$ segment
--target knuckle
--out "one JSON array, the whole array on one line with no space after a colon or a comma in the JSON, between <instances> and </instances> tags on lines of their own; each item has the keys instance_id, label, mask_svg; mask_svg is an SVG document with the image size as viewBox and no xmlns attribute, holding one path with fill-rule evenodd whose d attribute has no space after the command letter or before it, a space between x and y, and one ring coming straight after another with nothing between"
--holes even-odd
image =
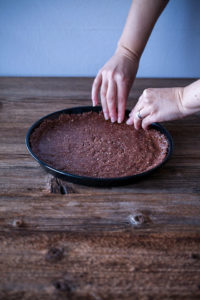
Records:
<instances>
[{"instance_id":1,"label":"knuckle","mask_svg":"<svg viewBox=\"0 0 200 300\"><path fill-rule=\"evenodd\" d=\"M107 75L109 79L113 79L114 77L114 71L112 70L108 70L107 73Z\"/></svg>"},{"instance_id":2,"label":"knuckle","mask_svg":"<svg viewBox=\"0 0 200 300\"><path fill-rule=\"evenodd\" d=\"M152 94L152 89L150 88L148 88L144 90L143 93L144 97L150 97Z\"/></svg>"},{"instance_id":3,"label":"knuckle","mask_svg":"<svg viewBox=\"0 0 200 300\"><path fill-rule=\"evenodd\" d=\"M144 102L146 104L152 104L152 99L148 97L145 97Z\"/></svg>"},{"instance_id":4,"label":"knuckle","mask_svg":"<svg viewBox=\"0 0 200 300\"><path fill-rule=\"evenodd\" d=\"M125 115L125 111L124 107L122 107L118 106L118 113L121 117L121 115Z\"/></svg>"},{"instance_id":5,"label":"knuckle","mask_svg":"<svg viewBox=\"0 0 200 300\"><path fill-rule=\"evenodd\" d=\"M124 104L126 101L125 97L118 97L118 101L120 104Z\"/></svg>"},{"instance_id":6,"label":"knuckle","mask_svg":"<svg viewBox=\"0 0 200 300\"><path fill-rule=\"evenodd\" d=\"M107 74L107 70L106 69L102 69L101 72L101 73L104 78Z\"/></svg>"},{"instance_id":7,"label":"knuckle","mask_svg":"<svg viewBox=\"0 0 200 300\"><path fill-rule=\"evenodd\" d=\"M126 78L124 74L119 72L115 75L115 77L116 79L122 82L125 82L126 80Z\"/></svg>"},{"instance_id":8,"label":"knuckle","mask_svg":"<svg viewBox=\"0 0 200 300\"><path fill-rule=\"evenodd\" d=\"M115 102L115 98L114 95L110 95L108 98L108 101L112 103Z\"/></svg>"},{"instance_id":9,"label":"knuckle","mask_svg":"<svg viewBox=\"0 0 200 300\"><path fill-rule=\"evenodd\" d=\"M102 88L100 94L102 98L106 98L106 91L103 89Z\"/></svg>"}]
</instances>

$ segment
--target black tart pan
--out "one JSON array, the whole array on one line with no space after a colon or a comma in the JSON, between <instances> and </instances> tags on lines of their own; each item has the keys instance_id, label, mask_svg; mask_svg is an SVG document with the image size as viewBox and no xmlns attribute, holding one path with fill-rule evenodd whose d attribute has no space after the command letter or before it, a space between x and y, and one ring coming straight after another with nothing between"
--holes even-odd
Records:
<instances>
[{"instance_id":1,"label":"black tart pan","mask_svg":"<svg viewBox=\"0 0 200 300\"><path fill-rule=\"evenodd\" d=\"M110 186L118 186L133 183L149 175L154 171L163 165L168 160L172 153L173 147L173 141L171 136L167 130L163 126L158 123L153 123L150 127L157 130L164 134L168 142L168 151L164 160L160 164L153 168L145 172L130 176L119 177L113 178L97 178L93 177L81 176L61 171L50 166L43 161L38 158L32 150L30 144L30 137L33 131L40 125L43 120L48 119L57 119L60 114L78 114L88 112L90 111L99 112L102 110L100 106L95 107L89 106L85 106L81 107L77 107L66 109L52 113L42 118L33 124L29 129L27 133L25 141L27 149L34 159L49 173L57 177L73 183L85 185L90 186L99 186L103 187ZM130 111L128 110L126 110L127 117Z\"/></svg>"}]
</instances>

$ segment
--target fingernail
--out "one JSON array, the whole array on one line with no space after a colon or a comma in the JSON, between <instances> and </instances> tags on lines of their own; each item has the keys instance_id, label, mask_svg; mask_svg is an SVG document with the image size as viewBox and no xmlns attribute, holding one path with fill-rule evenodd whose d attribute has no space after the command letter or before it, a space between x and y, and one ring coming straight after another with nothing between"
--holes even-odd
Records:
<instances>
[{"instance_id":1,"label":"fingernail","mask_svg":"<svg viewBox=\"0 0 200 300\"><path fill-rule=\"evenodd\" d=\"M118 117L118 123L121 123L122 121L120 117Z\"/></svg>"},{"instance_id":2,"label":"fingernail","mask_svg":"<svg viewBox=\"0 0 200 300\"><path fill-rule=\"evenodd\" d=\"M111 122L114 123L116 121L114 117L111 117Z\"/></svg>"}]
</instances>

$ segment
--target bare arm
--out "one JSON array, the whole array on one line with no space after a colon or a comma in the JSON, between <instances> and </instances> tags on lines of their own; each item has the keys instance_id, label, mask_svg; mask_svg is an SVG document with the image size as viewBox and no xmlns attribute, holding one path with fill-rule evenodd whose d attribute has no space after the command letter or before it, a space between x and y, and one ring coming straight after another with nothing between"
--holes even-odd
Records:
<instances>
[{"instance_id":1,"label":"bare arm","mask_svg":"<svg viewBox=\"0 0 200 300\"><path fill-rule=\"evenodd\" d=\"M92 88L92 97L93 105L98 105L98 95L100 91L100 96L105 119L111 119L112 123L118 120L119 123L123 121L125 112L126 101L131 87L136 75L140 58L155 23L168 1L166 0L133 0L130 9L126 23L115 53L111 58L99 71L94 81Z\"/></svg>"},{"instance_id":2,"label":"bare arm","mask_svg":"<svg viewBox=\"0 0 200 300\"><path fill-rule=\"evenodd\" d=\"M183 89L182 99L181 103L182 105L181 109L184 116L192 114L200 111L200 79L187 86Z\"/></svg>"},{"instance_id":3,"label":"bare arm","mask_svg":"<svg viewBox=\"0 0 200 300\"><path fill-rule=\"evenodd\" d=\"M133 0L130 9L126 23L121 37L118 43L117 51L122 52L133 60L135 59L139 60L145 47L154 26L158 18L168 2L167 0Z\"/></svg>"}]
</instances>

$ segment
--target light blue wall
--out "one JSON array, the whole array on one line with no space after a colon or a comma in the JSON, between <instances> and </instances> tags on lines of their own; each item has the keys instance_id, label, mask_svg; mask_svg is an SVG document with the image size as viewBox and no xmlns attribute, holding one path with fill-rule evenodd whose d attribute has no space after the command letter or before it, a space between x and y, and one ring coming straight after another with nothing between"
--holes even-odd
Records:
<instances>
[{"instance_id":1,"label":"light blue wall","mask_svg":"<svg viewBox=\"0 0 200 300\"><path fill-rule=\"evenodd\" d=\"M112 54L116 46L117 41L120 35L132 0L17 0L0 0L0 75L30 76L93 76ZM156 25L141 60L138 77L200 77L200 0L171 0Z\"/></svg>"}]
</instances>

